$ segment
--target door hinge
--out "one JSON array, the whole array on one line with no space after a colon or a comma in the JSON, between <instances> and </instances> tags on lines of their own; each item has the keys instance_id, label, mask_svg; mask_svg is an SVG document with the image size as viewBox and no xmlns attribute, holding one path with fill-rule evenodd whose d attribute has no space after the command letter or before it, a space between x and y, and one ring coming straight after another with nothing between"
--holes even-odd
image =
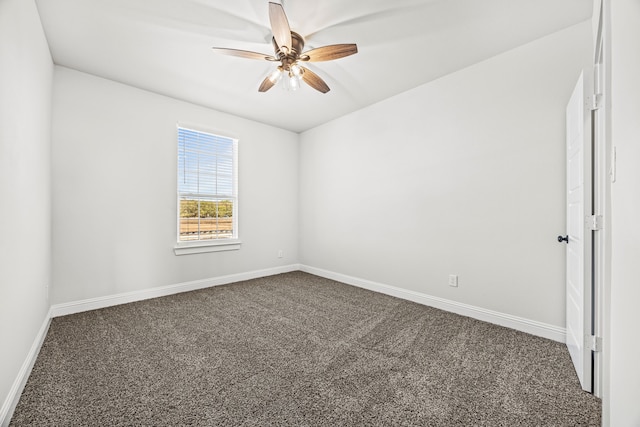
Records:
<instances>
[{"instance_id":1,"label":"door hinge","mask_svg":"<svg viewBox=\"0 0 640 427\"><path fill-rule=\"evenodd\" d=\"M603 98L602 94L594 94L590 96L589 95L588 101L590 110L597 110L601 108L603 102Z\"/></svg>"},{"instance_id":2,"label":"door hinge","mask_svg":"<svg viewBox=\"0 0 640 427\"><path fill-rule=\"evenodd\" d=\"M587 224L590 230L597 231L597 230L601 230L603 227L603 219L602 215L590 215L586 217Z\"/></svg>"},{"instance_id":3,"label":"door hinge","mask_svg":"<svg viewBox=\"0 0 640 427\"><path fill-rule=\"evenodd\" d=\"M600 352L602 349L602 338L593 335L589 335L585 337L586 339L586 344L585 342L587 349L588 349L594 352Z\"/></svg>"}]
</instances>

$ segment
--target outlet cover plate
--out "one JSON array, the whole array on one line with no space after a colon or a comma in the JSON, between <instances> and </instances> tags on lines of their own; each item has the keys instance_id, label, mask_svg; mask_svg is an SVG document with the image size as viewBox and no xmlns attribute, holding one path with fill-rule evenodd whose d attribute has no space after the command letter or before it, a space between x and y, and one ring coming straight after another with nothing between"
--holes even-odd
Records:
<instances>
[{"instance_id":1,"label":"outlet cover plate","mask_svg":"<svg viewBox=\"0 0 640 427\"><path fill-rule=\"evenodd\" d=\"M453 274L452 273L449 277L448 282L449 286L454 287L458 287L458 276Z\"/></svg>"}]
</instances>

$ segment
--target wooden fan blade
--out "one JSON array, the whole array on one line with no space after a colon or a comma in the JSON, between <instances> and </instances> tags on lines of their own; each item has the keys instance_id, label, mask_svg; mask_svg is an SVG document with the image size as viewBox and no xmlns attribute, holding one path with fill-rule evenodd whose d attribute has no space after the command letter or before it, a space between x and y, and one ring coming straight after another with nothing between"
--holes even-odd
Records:
<instances>
[{"instance_id":1,"label":"wooden fan blade","mask_svg":"<svg viewBox=\"0 0 640 427\"><path fill-rule=\"evenodd\" d=\"M260 86L259 88L259 92L265 92L272 88L275 84L270 78L270 76L267 76L263 81Z\"/></svg>"},{"instance_id":2,"label":"wooden fan blade","mask_svg":"<svg viewBox=\"0 0 640 427\"><path fill-rule=\"evenodd\" d=\"M269 5L269 15L273 36L280 50L286 55L291 51L292 45L291 30L284 10L281 4L270 2Z\"/></svg>"},{"instance_id":3,"label":"wooden fan blade","mask_svg":"<svg viewBox=\"0 0 640 427\"><path fill-rule=\"evenodd\" d=\"M222 48L212 47L213 51L220 54L244 58L249 59L263 60L274 61L278 60L273 56L256 52L234 49Z\"/></svg>"},{"instance_id":4,"label":"wooden fan blade","mask_svg":"<svg viewBox=\"0 0 640 427\"><path fill-rule=\"evenodd\" d=\"M310 70L304 67L300 67L303 71L302 75L302 79L309 85L315 89L323 93L326 93L331 90L324 80L319 76Z\"/></svg>"},{"instance_id":5,"label":"wooden fan blade","mask_svg":"<svg viewBox=\"0 0 640 427\"><path fill-rule=\"evenodd\" d=\"M358 52L356 44L337 44L335 45L330 45L316 48L302 54L300 59L304 61L316 62L333 60L352 55Z\"/></svg>"}]
</instances>

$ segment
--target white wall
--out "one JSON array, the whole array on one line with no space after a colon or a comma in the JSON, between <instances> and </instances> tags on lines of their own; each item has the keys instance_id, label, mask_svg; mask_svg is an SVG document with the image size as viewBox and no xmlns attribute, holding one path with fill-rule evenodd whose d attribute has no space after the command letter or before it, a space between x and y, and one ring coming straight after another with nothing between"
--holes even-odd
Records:
<instances>
[{"instance_id":1,"label":"white wall","mask_svg":"<svg viewBox=\"0 0 640 427\"><path fill-rule=\"evenodd\" d=\"M640 313L638 306L640 299L640 222L638 218L640 210L640 59L638 42L640 38L640 3L636 0L616 0L606 2L610 4L611 28L611 139L617 153L617 178L611 187L612 235L612 252L610 308L609 383L610 396L605 396L605 405L609 411L609 425L615 427L640 427Z\"/></svg>"},{"instance_id":2,"label":"white wall","mask_svg":"<svg viewBox=\"0 0 640 427\"><path fill-rule=\"evenodd\" d=\"M0 5L0 406L0 423L11 402L6 401L12 386L47 315L48 307L46 288L50 280L51 242L50 137L53 65L34 2L22 0L1 0Z\"/></svg>"},{"instance_id":3,"label":"white wall","mask_svg":"<svg viewBox=\"0 0 640 427\"><path fill-rule=\"evenodd\" d=\"M55 67L52 142L53 178L53 303L62 303L291 264L297 262L297 152L297 134L200 107L65 68ZM177 256L173 253L176 237L176 122L200 125L239 138L239 226L242 249L235 251ZM277 259L278 249L284 250L284 258Z\"/></svg>"},{"instance_id":4,"label":"white wall","mask_svg":"<svg viewBox=\"0 0 640 427\"><path fill-rule=\"evenodd\" d=\"M555 238L565 232L565 107L581 68L589 64L591 52L591 24L585 22L419 87L301 134L300 163L300 260L302 264L562 327L565 321L565 249ZM459 274L459 288L447 286L448 274ZM411 73L410 65L398 71Z\"/></svg>"}]
</instances>

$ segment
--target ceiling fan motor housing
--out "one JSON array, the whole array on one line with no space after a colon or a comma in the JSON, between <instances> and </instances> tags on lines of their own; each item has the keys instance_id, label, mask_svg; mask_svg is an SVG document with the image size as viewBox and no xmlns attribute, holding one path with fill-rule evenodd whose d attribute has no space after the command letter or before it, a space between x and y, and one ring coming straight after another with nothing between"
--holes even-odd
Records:
<instances>
[{"instance_id":1,"label":"ceiling fan motor housing","mask_svg":"<svg viewBox=\"0 0 640 427\"><path fill-rule=\"evenodd\" d=\"M275 37L271 39L276 55L281 62L284 70L289 71L290 67L298 60L300 59L300 54L304 47L305 42L302 36L295 32L291 31L291 40L292 44L291 49L287 54L283 53L277 44Z\"/></svg>"}]
</instances>

